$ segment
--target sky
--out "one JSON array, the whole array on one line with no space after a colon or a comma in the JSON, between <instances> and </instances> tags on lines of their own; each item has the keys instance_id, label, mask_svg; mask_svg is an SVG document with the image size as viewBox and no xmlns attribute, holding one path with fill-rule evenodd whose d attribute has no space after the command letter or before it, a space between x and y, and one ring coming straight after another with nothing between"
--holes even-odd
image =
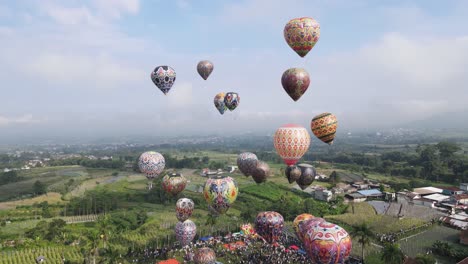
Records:
<instances>
[{"instance_id":1,"label":"sky","mask_svg":"<svg viewBox=\"0 0 468 264\"><path fill-rule=\"evenodd\" d=\"M254 132L271 134L284 123L295 123L310 129L311 118L323 112L335 113L339 122L339 129L350 130L388 128L430 118L439 114L466 111L468 107L468 26L468 1L342 0L240 0L236 1L180 0L169 1L155 0L0 0L0 137L17 139L43 135L50 137L72 135L92 136L159 135L166 136ZM291 18L311 16L321 24L320 40L304 59L299 57L287 44L283 36L283 28ZM293 67L303 67L310 73L311 83L305 94L295 103L280 86L283 71ZM166 97L152 82L149 74L158 65L168 65L175 69L178 79ZM237 92L241 98L239 107L221 116L214 106L213 99L218 92ZM206 81L197 74L196 65L201 60L211 60L215 70Z\"/></svg>"}]
</instances>

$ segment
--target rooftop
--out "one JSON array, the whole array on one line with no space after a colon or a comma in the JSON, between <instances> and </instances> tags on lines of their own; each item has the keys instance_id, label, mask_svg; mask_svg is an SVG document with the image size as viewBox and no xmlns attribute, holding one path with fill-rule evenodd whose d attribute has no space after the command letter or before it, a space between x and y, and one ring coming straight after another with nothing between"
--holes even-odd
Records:
<instances>
[{"instance_id":1,"label":"rooftop","mask_svg":"<svg viewBox=\"0 0 468 264\"><path fill-rule=\"evenodd\" d=\"M455 200L458 200L456 201L464 199L468 199L468 194L459 194L461 195L456 195L454 196Z\"/></svg>"},{"instance_id":2,"label":"rooftop","mask_svg":"<svg viewBox=\"0 0 468 264\"><path fill-rule=\"evenodd\" d=\"M416 188L412 191L422 195L438 193L442 193L443 190L438 188L432 187L422 187L420 188Z\"/></svg>"},{"instance_id":3,"label":"rooftop","mask_svg":"<svg viewBox=\"0 0 468 264\"><path fill-rule=\"evenodd\" d=\"M354 193L347 194L344 196L350 196L355 199L363 198L367 197L357 192Z\"/></svg>"},{"instance_id":4,"label":"rooftop","mask_svg":"<svg viewBox=\"0 0 468 264\"><path fill-rule=\"evenodd\" d=\"M449 199L450 197L446 195L436 194L430 194L432 195L428 195L423 198L439 202Z\"/></svg>"},{"instance_id":5,"label":"rooftop","mask_svg":"<svg viewBox=\"0 0 468 264\"><path fill-rule=\"evenodd\" d=\"M365 196L378 196L382 195L382 191L381 193L379 190L375 189L372 189L368 190L361 190L357 192Z\"/></svg>"}]
</instances>

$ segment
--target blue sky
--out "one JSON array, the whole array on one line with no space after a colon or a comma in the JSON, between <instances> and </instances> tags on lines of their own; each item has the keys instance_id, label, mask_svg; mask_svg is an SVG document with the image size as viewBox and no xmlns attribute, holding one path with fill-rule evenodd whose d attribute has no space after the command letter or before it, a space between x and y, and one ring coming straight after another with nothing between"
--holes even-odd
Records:
<instances>
[{"instance_id":1,"label":"blue sky","mask_svg":"<svg viewBox=\"0 0 468 264\"><path fill-rule=\"evenodd\" d=\"M0 0L0 92L0 136L26 137L32 135L110 135L153 134L164 135L208 133L236 133L249 131L271 133L284 123L295 122L309 129L312 117L322 112L331 112L337 115L341 129L351 130L393 127L446 112L465 111L468 98L466 69L468 65L468 3L464 1L353 1L341 0L315 1L245 0L241 1L83 0L22 0L14 1ZM304 58L300 58L287 45L283 37L283 27L289 19L304 16L314 17L321 25L321 37L314 49ZM290 67L305 67L312 79L309 89L299 101L295 102L284 92L280 81L282 73ZM177 71L177 81L166 97L153 85L148 75L157 65L170 65ZM214 109L213 100L215 93L237 91L242 101L237 109L222 116ZM206 82L196 73L196 63L205 59L212 60L216 68Z\"/></svg>"}]
</instances>

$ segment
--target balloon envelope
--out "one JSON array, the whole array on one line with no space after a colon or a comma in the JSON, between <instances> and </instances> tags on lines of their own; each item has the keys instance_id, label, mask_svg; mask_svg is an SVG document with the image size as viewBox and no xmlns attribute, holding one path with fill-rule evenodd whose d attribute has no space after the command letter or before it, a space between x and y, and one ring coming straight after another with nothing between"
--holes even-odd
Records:
<instances>
[{"instance_id":1,"label":"balloon envelope","mask_svg":"<svg viewBox=\"0 0 468 264\"><path fill-rule=\"evenodd\" d=\"M330 113L323 113L321 114L316 116L312 119L311 124L311 129L314 135L322 141L330 145L332 144L335 137L336 132L337 128L337 120L336 116Z\"/></svg>"},{"instance_id":2,"label":"balloon envelope","mask_svg":"<svg viewBox=\"0 0 468 264\"><path fill-rule=\"evenodd\" d=\"M281 127L275 132L274 139L274 145L277 152L283 159L287 166L294 165L307 151L310 145L310 136L307 130L303 127L298 125L292 124L288 124Z\"/></svg>"},{"instance_id":3,"label":"balloon envelope","mask_svg":"<svg viewBox=\"0 0 468 264\"><path fill-rule=\"evenodd\" d=\"M162 187L164 191L173 195L177 195L185 189L187 183L187 179L182 175L178 173L170 173L172 174L165 175L163 178L162 183Z\"/></svg>"},{"instance_id":4,"label":"balloon envelope","mask_svg":"<svg viewBox=\"0 0 468 264\"><path fill-rule=\"evenodd\" d=\"M214 67L213 63L207 60L202 60L204 61L200 61L197 65L197 70L200 76L205 80L207 80L207 79L212 72L214 68Z\"/></svg>"},{"instance_id":5,"label":"balloon envelope","mask_svg":"<svg viewBox=\"0 0 468 264\"><path fill-rule=\"evenodd\" d=\"M240 154L239 153L237 160L237 164L240 171L246 176L247 176L251 175L252 171L256 168L258 160L257 156L253 153L249 152L244 152Z\"/></svg>"},{"instance_id":6,"label":"balloon envelope","mask_svg":"<svg viewBox=\"0 0 468 264\"><path fill-rule=\"evenodd\" d=\"M299 215L294 219L293 223L293 227L298 238L302 241L302 238L301 233L299 229L299 224L306 220L313 219L314 217L313 215L305 213Z\"/></svg>"},{"instance_id":7,"label":"balloon envelope","mask_svg":"<svg viewBox=\"0 0 468 264\"><path fill-rule=\"evenodd\" d=\"M176 73L174 69L169 66L157 66L153 72L151 74L151 78L154 84L165 94L167 94L172 87L176 79Z\"/></svg>"},{"instance_id":8,"label":"balloon envelope","mask_svg":"<svg viewBox=\"0 0 468 264\"><path fill-rule=\"evenodd\" d=\"M194 257L194 262L197 264L214 264L216 261L216 256L214 250L210 248L206 247L205 247L197 250Z\"/></svg>"},{"instance_id":9,"label":"balloon envelope","mask_svg":"<svg viewBox=\"0 0 468 264\"><path fill-rule=\"evenodd\" d=\"M182 198L178 200L176 204L176 216L179 221L183 222L189 218L192 214L194 209L194 203L191 199L187 198Z\"/></svg>"},{"instance_id":10,"label":"balloon envelope","mask_svg":"<svg viewBox=\"0 0 468 264\"><path fill-rule=\"evenodd\" d=\"M296 180L296 182L303 191L305 189L315 180L316 172L315 168L313 166L308 164L302 163L303 164L298 164L298 166L301 170L301 177L298 177L300 178Z\"/></svg>"},{"instance_id":11,"label":"balloon envelope","mask_svg":"<svg viewBox=\"0 0 468 264\"><path fill-rule=\"evenodd\" d=\"M139 158L138 165L141 172L145 174L148 179L158 178L159 174L164 170L165 165L165 161L164 157L160 153L152 151L148 151L150 152L144 152Z\"/></svg>"},{"instance_id":12,"label":"balloon envelope","mask_svg":"<svg viewBox=\"0 0 468 264\"><path fill-rule=\"evenodd\" d=\"M301 169L295 165L290 165L289 167L288 165L285 171L285 174L287 178L289 183L293 183L295 181L300 178L301 174Z\"/></svg>"},{"instance_id":13,"label":"balloon envelope","mask_svg":"<svg viewBox=\"0 0 468 264\"><path fill-rule=\"evenodd\" d=\"M204 197L210 207L219 214L224 214L236 200L238 193L238 187L236 183L233 178L225 176L215 176L208 179L207 180L204 187Z\"/></svg>"},{"instance_id":14,"label":"balloon envelope","mask_svg":"<svg viewBox=\"0 0 468 264\"><path fill-rule=\"evenodd\" d=\"M217 109L220 113L220 114L224 114L224 113L227 108L224 101L225 95L225 93L218 93L214 98L214 104Z\"/></svg>"},{"instance_id":15,"label":"balloon envelope","mask_svg":"<svg viewBox=\"0 0 468 264\"><path fill-rule=\"evenodd\" d=\"M308 73L305 69L301 68L290 68L283 73L281 81L283 87L287 94L296 102L307 90L310 84L310 77Z\"/></svg>"},{"instance_id":16,"label":"balloon envelope","mask_svg":"<svg viewBox=\"0 0 468 264\"><path fill-rule=\"evenodd\" d=\"M231 111L235 109L238 105L240 102L240 97L237 93L233 92L227 92L224 98L224 102L227 108Z\"/></svg>"},{"instance_id":17,"label":"balloon envelope","mask_svg":"<svg viewBox=\"0 0 468 264\"><path fill-rule=\"evenodd\" d=\"M252 176L255 182L258 184L266 181L266 180L270 175L270 169L269 165L265 162L261 161L260 160L257 164L256 168L252 171Z\"/></svg>"},{"instance_id":18,"label":"balloon envelope","mask_svg":"<svg viewBox=\"0 0 468 264\"><path fill-rule=\"evenodd\" d=\"M179 222L176 224L175 231L177 240L179 241L182 246L188 245L194 238L196 234L197 229L195 224L193 221L189 220L185 220L184 222Z\"/></svg>"},{"instance_id":19,"label":"balloon envelope","mask_svg":"<svg viewBox=\"0 0 468 264\"><path fill-rule=\"evenodd\" d=\"M320 26L318 22L312 18L308 17L303 17L301 18L295 18L291 20L285 25L284 32L284 37L289 46L301 57L305 57L309 51L313 48L318 41L320 37Z\"/></svg>"},{"instance_id":20,"label":"balloon envelope","mask_svg":"<svg viewBox=\"0 0 468 264\"><path fill-rule=\"evenodd\" d=\"M267 211L265 212L261 212L257 215L255 223L255 228L257 233L261 236L269 243L273 243L277 241L281 236L283 231L284 225L284 219L282 215L276 212L272 211Z\"/></svg>"}]
</instances>

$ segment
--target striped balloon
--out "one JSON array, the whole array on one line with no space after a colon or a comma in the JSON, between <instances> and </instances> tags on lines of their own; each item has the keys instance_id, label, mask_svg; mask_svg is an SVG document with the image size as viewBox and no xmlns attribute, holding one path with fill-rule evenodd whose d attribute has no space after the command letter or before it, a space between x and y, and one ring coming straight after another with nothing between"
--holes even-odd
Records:
<instances>
[{"instance_id":1,"label":"striped balloon","mask_svg":"<svg viewBox=\"0 0 468 264\"><path fill-rule=\"evenodd\" d=\"M323 113L321 114L316 116L312 119L311 124L311 129L314 135L322 141L330 145L334 143L333 142L337 128L337 120L336 116L330 113Z\"/></svg>"},{"instance_id":2,"label":"striped balloon","mask_svg":"<svg viewBox=\"0 0 468 264\"><path fill-rule=\"evenodd\" d=\"M274 145L277 152L283 159L287 166L294 165L307 151L310 145L311 140L308 131L303 127L298 125L292 124L284 125L277 130L274 136Z\"/></svg>"}]
</instances>

